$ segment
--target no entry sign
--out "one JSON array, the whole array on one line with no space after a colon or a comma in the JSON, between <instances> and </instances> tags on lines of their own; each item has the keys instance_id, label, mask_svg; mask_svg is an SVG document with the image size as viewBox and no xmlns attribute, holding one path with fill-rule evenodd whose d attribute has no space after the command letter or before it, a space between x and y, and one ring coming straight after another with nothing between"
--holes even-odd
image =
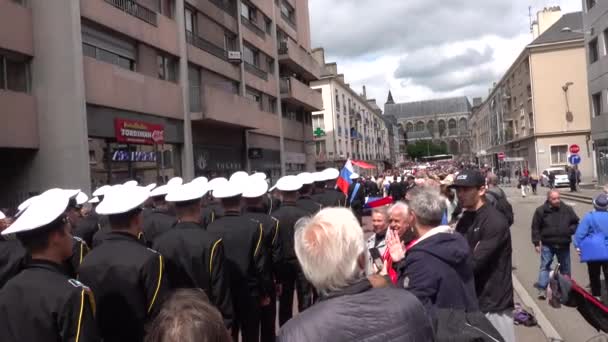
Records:
<instances>
[{"instance_id":1,"label":"no entry sign","mask_svg":"<svg viewBox=\"0 0 608 342\"><path fill-rule=\"evenodd\" d=\"M572 154L578 154L580 152L580 148L579 145L575 144L571 144L569 148L569 152Z\"/></svg>"}]
</instances>

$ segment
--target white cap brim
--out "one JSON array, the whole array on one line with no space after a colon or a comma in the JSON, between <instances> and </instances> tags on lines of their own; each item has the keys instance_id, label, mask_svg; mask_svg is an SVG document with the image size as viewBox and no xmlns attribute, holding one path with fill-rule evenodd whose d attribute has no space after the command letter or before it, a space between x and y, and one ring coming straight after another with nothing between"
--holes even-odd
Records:
<instances>
[{"instance_id":1,"label":"white cap brim","mask_svg":"<svg viewBox=\"0 0 608 342\"><path fill-rule=\"evenodd\" d=\"M44 226L52 222L65 212L70 200L69 193L64 191L54 191L47 193L35 197L25 209L25 211L19 216L15 222L1 233L3 235L18 233L33 230Z\"/></svg>"},{"instance_id":2,"label":"white cap brim","mask_svg":"<svg viewBox=\"0 0 608 342\"><path fill-rule=\"evenodd\" d=\"M260 197L264 195L268 192L268 185L265 180L259 178L255 178L250 180L245 189L243 193L243 198L256 198Z\"/></svg>"},{"instance_id":3,"label":"white cap brim","mask_svg":"<svg viewBox=\"0 0 608 342\"><path fill-rule=\"evenodd\" d=\"M96 208L96 212L101 215L112 215L126 213L142 205L149 197L150 193L146 188L137 186L120 186L107 192L103 199Z\"/></svg>"},{"instance_id":4,"label":"white cap brim","mask_svg":"<svg viewBox=\"0 0 608 342\"><path fill-rule=\"evenodd\" d=\"M195 200L200 199L208 192L207 187L198 183L191 182L189 183L183 184L180 186L173 187L168 193L164 199L168 202L186 202Z\"/></svg>"}]
</instances>

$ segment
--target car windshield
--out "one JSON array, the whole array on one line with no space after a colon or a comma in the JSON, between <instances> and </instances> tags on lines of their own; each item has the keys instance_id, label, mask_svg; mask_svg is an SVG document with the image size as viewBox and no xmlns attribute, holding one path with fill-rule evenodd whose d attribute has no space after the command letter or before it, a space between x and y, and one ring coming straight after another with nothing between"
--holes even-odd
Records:
<instances>
[{"instance_id":1,"label":"car windshield","mask_svg":"<svg viewBox=\"0 0 608 342\"><path fill-rule=\"evenodd\" d=\"M565 170L550 170L549 172L554 175L566 175L566 174Z\"/></svg>"}]
</instances>

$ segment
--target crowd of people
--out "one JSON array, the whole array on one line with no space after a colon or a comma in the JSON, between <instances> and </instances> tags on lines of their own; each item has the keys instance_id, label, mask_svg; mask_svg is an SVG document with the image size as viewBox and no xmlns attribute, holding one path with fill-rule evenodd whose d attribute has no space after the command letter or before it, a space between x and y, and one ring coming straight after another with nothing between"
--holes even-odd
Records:
<instances>
[{"instance_id":1,"label":"crowd of people","mask_svg":"<svg viewBox=\"0 0 608 342\"><path fill-rule=\"evenodd\" d=\"M139 186L135 181L98 188L90 198L78 190L51 189L21 204L15 217L2 218L0 249L0 325L4 341L139 341L162 342L185 341L246 341L438 341L451 340L514 341L510 227L514 216L495 175L475 168L444 164L409 173L396 172L366 179L354 173L347 194L335 187L341 172L335 169L282 177L270 189L265 174L238 172L227 178L199 178L187 183L176 177L164 185ZM373 233L366 241L360 220L368 197L391 197L393 204L374 208L371 217ZM295 294L298 314L293 318Z\"/></svg>"}]
</instances>

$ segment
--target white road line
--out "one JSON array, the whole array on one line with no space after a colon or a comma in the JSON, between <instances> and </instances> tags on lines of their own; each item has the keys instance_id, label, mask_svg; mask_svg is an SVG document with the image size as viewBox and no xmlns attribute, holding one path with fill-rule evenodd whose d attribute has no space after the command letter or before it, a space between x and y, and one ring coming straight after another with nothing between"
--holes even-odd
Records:
<instances>
[{"instance_id":1,"label":"white road line","mask_svg":"<svg viewBox=\"0 0 608 342\"><path fill-rule=\"evenodd\" d=\"M521 299L524 305L532 309L537 321L539 326L549 341L564 341L554 327L544 314L536 302L530 295L527 291L523 286L514 273L512 273L512 277L514 289L517 293Z\"/></svg>"}]
</instances>

